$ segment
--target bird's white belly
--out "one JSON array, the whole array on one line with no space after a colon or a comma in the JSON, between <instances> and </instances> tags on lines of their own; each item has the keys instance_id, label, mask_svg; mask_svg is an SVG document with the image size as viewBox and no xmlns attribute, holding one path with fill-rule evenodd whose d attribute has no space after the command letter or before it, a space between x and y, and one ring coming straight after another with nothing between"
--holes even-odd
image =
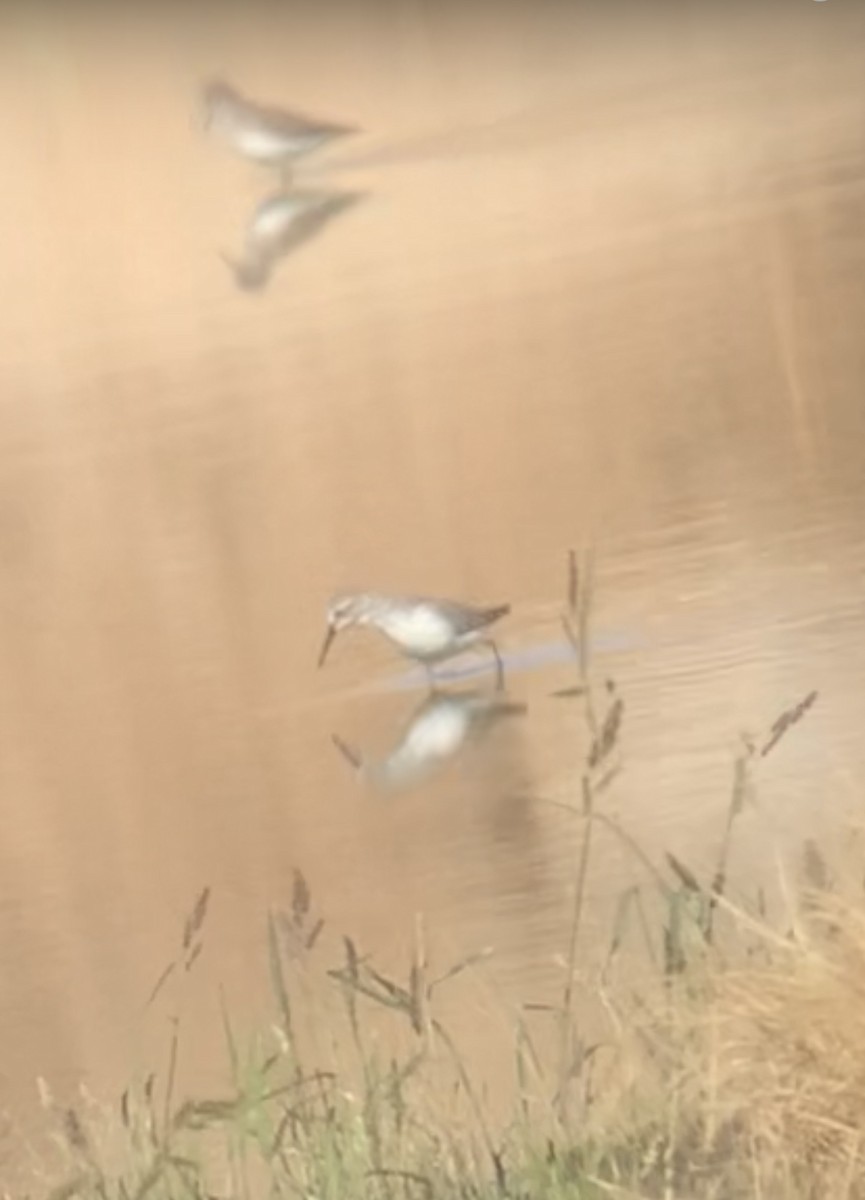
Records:
<instances>
[{"instance_id":1,"label":"bird's white belly","mask_svg":"<svg viewBox=\"0 0 865 1200\"><path fill-rule=\"evenodd\" d=\"M433 659L456 649L461 642L455 637L450 623L439 614L430 609L419 608L410 611L390 613L382 623L382 631L405 652L416 657Z\"/></svg>"},{"instance_id":2,"label":"bird's white belly","mask_svg":"<svg viewBox=\"0 0 865 1200\"><path fill-rule=\"evenodd\" d=\"M241 133L239 139L243 151L248 157L264 161L278 160L293 152L298 152L305 147L299 138L296 145L295 140L284 135L264 129L249 128Z\"/></svg>"}]
</instances>

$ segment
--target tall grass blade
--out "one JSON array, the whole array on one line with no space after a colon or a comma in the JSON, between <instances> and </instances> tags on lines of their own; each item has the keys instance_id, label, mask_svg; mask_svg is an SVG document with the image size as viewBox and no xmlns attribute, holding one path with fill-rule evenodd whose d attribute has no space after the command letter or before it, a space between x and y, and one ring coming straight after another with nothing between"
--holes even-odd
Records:
<instances>
[{"instance_id":1,"label":"tall grass blade","mask_svg":"<svg viewBox=\"0 0 865 1200\"><path fill-rule=\"evenodd\" d=\"M227 1007L224 989L220 986L220 1011L224 1036L230 1064L232 1081L235 1087L239 1087L240 1079L240 1058Z\"/></svg>"},{"instance_id":2,"label":"tall grass blade","mask_svg":"<svg viewBox=\"0 0 865 1200\"><path fill-rule=\"evenodd\" d=\"M279 935L274 915L271 910L268 914L268 950L271 984L278 1007L281 1026L289 1045L294 1047L294 1035L291 1006L283 968L283 963L279 940Z\"/></svg>"},{"instance_id":3,"label":"tall grass blade","mask_svg":"<svg viewBox=\"0 0 865 1200\"><path fill-rule=\"evenodd\" d=\"M202 928L206 918L210 896L210 887L206 886L199 895L193 908L184 925L182 941L182 947L184 951L188 951L193 941Z\"/></svg>"}]
</instances>

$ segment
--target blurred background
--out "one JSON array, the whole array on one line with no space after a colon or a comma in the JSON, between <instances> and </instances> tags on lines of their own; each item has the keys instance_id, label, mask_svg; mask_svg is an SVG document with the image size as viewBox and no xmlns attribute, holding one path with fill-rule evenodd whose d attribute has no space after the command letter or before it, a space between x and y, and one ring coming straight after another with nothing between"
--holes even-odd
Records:
<instances>
[{"instance_id":1,"label":"blurred background","mask_svg":"<svg viewBox=\"0 0 865 1200\"><path fill-rule=\"evenodd\" d=\"M595 549L590 662L625 701L619 775L603 802L654 862L669 851L704 875L717 859L741 734L765 731L780 712L817 688L820 700L766 763L757 799L738 821L730 888L741 896L774 884L779 857L795 865L813 838L832 862L861 817L865 460L865 10L857 0L748 4L366 2L104 13L4 10L0 52L0 690L0 1107L18 1132L39 1114L38 1077L59 1097L86 1085L107 1096L166 1052L167 1012L145 1005L202 887L211 887L206 947L184 985L183 1079L206 1078L220 1040L217 984L241 1020L267 1019L266 910L290 904L294 869L302 869L330 936L348 932L383 965L404 963L418 913L424 913L431 956L442 965L491 946L484 984L454 1015L457 1037L493 1076L501 1054L494 1006L542 999L559 981L581 825L557 803L577 802L586 738L576 701L551 694L575 681L561 624L568 547ZM390 649L371 632L344 635L321 673L315 667L329 594L350 586L514 605L499 630L510 699L528 707L418 784L382 791L357 774L330 736L385 760L422 701ZM239 291L224 262L273 179L203 133L200 86L217 74L256 99L362 128L303 168L310 181L364 192L363 200L277 266L266 290ZM617 898L645 874L618 839L599 840L587 882L586 925L606 945Z\"/></svg>"}]
</instances>

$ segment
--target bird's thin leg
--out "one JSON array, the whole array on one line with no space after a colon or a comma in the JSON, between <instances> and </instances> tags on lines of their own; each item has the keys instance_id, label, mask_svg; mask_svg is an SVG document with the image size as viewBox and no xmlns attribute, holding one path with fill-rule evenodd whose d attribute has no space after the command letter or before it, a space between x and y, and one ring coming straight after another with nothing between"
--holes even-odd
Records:
<instances>
[{"instance_id":1,"label":"bird's thin leg","mask_svg":"<svg viewBox=\"0 0 865 1200\"><path fill-rule=\"evenodd\" d=\"M282 192L286 193L290 190L292 179L291 169L286 164L282 163L278 169L278 175Z\"/></svg>"},{"instance_id":2,"label":"bird's thin leg","mask_svg":"<svg viewBox=\"0 0 865 1200\"><path fill-rule=\"evenodd\" d=\"M435 675L432 667L429 662L424 661L423 665L426 672L430 693L435 693L438 689Z\"/></svg>"},{"instance_id":3,"label":"bird's thin leg","mask_svg":"<svg viewBox=\"0 0 865 1200\"><path fill-rule=\"evenodd\" d=\"M492 638L486 638L486 643L492 651L495 659L496 669L496 690L501 691L504 686L504 666L496 645Z\"/></svg>"}]
</instances>

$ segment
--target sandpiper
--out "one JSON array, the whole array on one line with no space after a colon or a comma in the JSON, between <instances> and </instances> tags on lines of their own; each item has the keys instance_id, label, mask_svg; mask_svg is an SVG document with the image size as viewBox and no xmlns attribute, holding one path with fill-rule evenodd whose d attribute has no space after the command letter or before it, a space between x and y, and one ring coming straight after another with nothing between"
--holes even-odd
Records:
<instances>
[{"instance_id":1,"label":"sandpiper","mask_svg":"<svg viewBox=\"0 0 865 1200\"><path fill-rule=\"evenodd\" d=\"M243 96L223 79L213 79L204 86L204 126L207 131L221 138L245 158L279 169L284 187L289 183L289 164L337 139L359 133L358 127L318 120L296 111L283 110L262 105Z\"/></svg>"},{"instance_id":2,"label":"sandpiper","mask_svg":"<svg viewBox=\"0 0 865 1200\"><path fill-rule=\"evenodd\" d=\"M388 596L372 592L358 592L334 596L327 609L327 629L318 662L320 668L338 631L356 625L372 625L388 638L404 655L424 664L431 686L436 686L431 665L456 655L476 644L486 644L495 656L498 687L503 683L503 664L495 643L485 631L511 610L509 604L486 607L474 607L450 600L410 596Z\"/></svg>"},{"instance_id":3,"label":"sandpiper","mask_svg":"<svg viewBox=\"0 0 865 1200\"><path fill-rule=\"evenodd\" d=\"M325 224L361 199L362 193L298 190L290 193L278 192L266 198L255 209L247 225L242 255L237 261L222 253L223 259L232 271L239 287L248 290L261 288L266 284L276 262L320 231Z\"/></svg>"}]
</instances>

